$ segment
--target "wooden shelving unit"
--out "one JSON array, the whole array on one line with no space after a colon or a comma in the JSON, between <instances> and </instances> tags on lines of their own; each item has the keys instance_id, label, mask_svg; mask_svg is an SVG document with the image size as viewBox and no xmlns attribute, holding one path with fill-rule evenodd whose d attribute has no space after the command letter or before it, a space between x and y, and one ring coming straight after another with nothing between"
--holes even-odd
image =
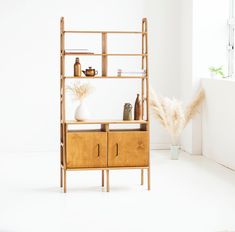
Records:
<instances>
[{"instance_id":1,"label":"wooden shelving unit","mask_svg":"<svg viewBox=\"0 0 235 232\"><path fill-rule=\"evenodd\" d=\"M87 31L65 30L64 25L64 18L62 17L60 21L60 112L60 186L64 188L65 193L67 188L66 179L67 171L101 170L101 186L105 187L105 172L106 174L106 188L108 193L110 191L109 170L137 169L141 169L141 185L144 185L144 170L147 170L147 182L148 190L150 190L150 169L149 146L149 87L148 64L148 43L147 18L142 19L142 31ZM85 121L67 120L65 114L66 110L65 101L65 83L67 79L131 79L139 79L141 82L141 95L143 111L142 116L142 120L133 120L129 121L117 120L93 120ZM102 72L100 76L90 77L74 77L65 75L65 62L66 56L101 56ZM95 34L100 34L102 41L102 53L94 54L84 54L77 52L68 52L65 48L65 40L66 34ZM141 69L144 69L146 73L145 76L108 76L108 56L136 56L141 58ZM108 34L136 34L142 37L141 49L141 53L127 54L108 53ZM96 124L100 125L100 129L92 130L72 130L69 126L75 126L88 125ZM139 125L139 129L121 129L117 130L111 129L111 125L131 125L135 124Z\"/></svg>"}]
</instances>

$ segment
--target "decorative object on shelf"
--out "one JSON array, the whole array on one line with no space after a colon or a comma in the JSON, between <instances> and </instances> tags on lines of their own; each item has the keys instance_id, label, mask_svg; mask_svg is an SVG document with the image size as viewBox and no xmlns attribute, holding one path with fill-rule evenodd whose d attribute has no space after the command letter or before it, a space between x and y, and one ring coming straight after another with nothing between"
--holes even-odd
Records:
<instances>
[{"instance_id":1,"label":"decorative object on shelf","mask_svg":"<svg viewBox=\"0 0 235 232\"><path fill-rule=\"evenodd\" d=\"M94 68L90 67L84 71L82 71L85 75L85 76L89 77L93 77L98 74L98 70L97 72Z\"/></svg>"},{"instance_id":2,"label":"decorative object on shelf","mask_svg":"<svg viewBox=\"0 0 235 232\"><path fill-rule=\"evenodd\" d=\"M74 116L77 121L84 121L89 119L90 117L90 113L85 102L85 100L81 100L83 101L80 101L80 103L77 107L75 111L75 112Z\"/></svg>"},{"instance_id":3,"label":"decorative object on shelf","mask_svg":"<svg viewBox=\"0 0 235 232\"><path fill-rule=\"evenodd\" d=\"M128 71L120 69L117 70L117 75L118 77L125 76L144 76L146 75L146 71L142 69L140 70L132 71Z\"/></svg>"},{"instance_id":4,"label":"decorative object on shelf","mask_svg":"<svg viewBox=\"0 0 235 232\"><path fill-rule=\"evenodd\" d=\"M121 77L122 71L122 69L118 69L117 72L117 76L120 77Z\"/></svg>"},{"instance_id":5,"label":"decorative object on shelf","mask_svg":"<svg viewBox=\"0 0 235 232\"><path fill-rule=\"evenodd\" d=\"M124 107L123 116L123 120L132 120L132 108L133 108L131 104L129 103L125 103Z\"/></svg>"},{"instance_id":6,"label":"decorative object on shelf","mask_svg":"<svg viewBox=\"0 0 235 232\"><path fill-rule=\"evenodd\" d=\"M136 101L135 100L134 115L134 120L141 120L142 118L142 105L141 103L140 96L141 95L137 94Z\"/></svg>"},{"instance_id":7,"label":"decorative object on shelf","mask_svg":"<svg viewBox=\"0 0 235 232\"><path fill-rule=\"evenodd\" d=\"M179 155L179 151L180 147L178 141L181 134L183 130L191 119L195 116L197 112L205 97L204 89L200 89L195 96L191 102L187 105L185 111L182 106L182 102L174 98L172 99L166 97L156 96L153 90L151 90L150 105L154 116L160 123L169 133L171 137L172 146L171 147L171 159L178 159Z\"/></svg>"},{"instance_id":8,"label":"decorative object on shelf","mask_svg":"<svg viewBox=\"0 0 235 232\"><path fill-rule=\"evenodd\" d=\"M85 103L85 99L93 92L94 88L88 82L82 84L78 81L79 82L75 82L73 86L67 86L67 90L68 90L73 93L74 99L75 100L79 100L80 104L77 107L75 111L75 119L79 121L82 121L87 120L90 118L90 114Z\"/></svg>"},{"instance_id":9,"label":"decorative object on shelf","mask_svg":"<svg viewBox=\"0 0 235 232\"><path fill-rule=\"evenodd\" d=\"M81 77L81 73L82 75L81 70L81 66L78 56L75 61L74 68L74 76L77 77Z\"/></svg>"},{"instance_id":10,"label":"decorative object on shelf","mask_svg":"<svg viewBox=\"0 0 235 232\"><path fill-rule=\"evenodd\" d=\"M212 78L220 77L221 78L225 78L225 76L223 70L223 66L218 67L214 67L213 66L209 67L209 70Z\"/></svg>"},{"instance_id":11,"label":"decorative object on shelf","mask_svg":"<svg viewBox=\"0 0 235 232\"><path fill-rule=\"evenodd\" d=\"M94 52L90 52L89 49L66 49L65 52L65 54L71 54L82 55L86 54L84 55L89 54L94 54Z\"/></svg>"}]
</instances>

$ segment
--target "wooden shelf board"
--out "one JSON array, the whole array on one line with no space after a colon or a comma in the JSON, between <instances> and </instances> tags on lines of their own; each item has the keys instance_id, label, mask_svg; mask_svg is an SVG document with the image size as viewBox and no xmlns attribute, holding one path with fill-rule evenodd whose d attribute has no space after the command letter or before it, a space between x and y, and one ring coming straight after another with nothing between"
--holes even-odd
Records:
<instances>
[{"instance_id":1,"label":"wooden shelf board","mask_svg":"<svg viewBox=\"0 0 235 232\"><path fill-rule=\"evenodd\" d=\"M72 55L85 56L140 56L144 57L149 55L147 54L137 54L139 53L133 54L126 54L128 53L118 54L119 53L115 54L114 53L112 54L93 53L87 53L71 52L64 52L64 55L69 55L74 56Z\"/></svg>"},{"instance_id":2,"label":"wooden shelf board","mask_svg":"<svg viewBox=\"0 0 235 232\"><path fill-rule=\"evenodd\" d=\"M70 125L83 124L146 124L149 122L145 120L133 120L129 121L119 120L92 120L82 121L70 120L66 120L65 123Z\"/></svg>"},{"instance_id":3,"label":"wooden shelf board","mask_svg":"<svg viewBox=\"0 0 235 232\"><path fill-rule=\"evenodd\" d=\"M101 168L103 167L97 168L72 168L66 167L66 170L71 171L88 171L95 170L93 171L98 170L116 170L131 169L149 169L149 166L141 166L139 167L105 167ZM64 168L63 163L62 165L61 163L61 168L65 169Z\"/></svg>"},{"instance_id":4,"label":"wooden shelf board","mask_svg":"<svg viewBox=\"0 0 235 232\"><path fill-rule=\"evenodd\" d=\"M68 79L88 79L86 78L91 79L131 79L129 78L136 79L134 78L139 79L144 79L148 77L146 76L98 76L90 77L84 76L80 77L70 76L66 76L63 78Z\"/></svg>"},{"instance_id":5,"label":"wooden shelf board","mask_svg":"<svg viewBox=\"0 0 235 232\"><path fill-rule=\"evenodd\" d=\"M71 30L67 30L63 32L66 33L81 33L94 34L99 33L97 34L101 33L116 34L140 34L144 35L142 34L147 34L146 32L136 31L85 31Z\"/></svg>"}]
</instances>

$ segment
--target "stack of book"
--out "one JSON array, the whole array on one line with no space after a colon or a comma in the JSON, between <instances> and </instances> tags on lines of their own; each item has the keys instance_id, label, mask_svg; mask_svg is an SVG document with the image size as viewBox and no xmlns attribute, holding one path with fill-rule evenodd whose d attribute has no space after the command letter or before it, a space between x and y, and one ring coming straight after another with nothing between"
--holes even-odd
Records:
<instances>
[{"instance_id":1,"label":"stack of book","mask_svg":"<svg viewBox=\"0 0 235 232\"><path fill-rule=\"evenodd\" d=\"M123 76L144 76L146 75L146 71L142 69L141 70L137 70L133 71L135 70L130 71L126 70L118 69L117 72L117 76L120 76L118 77Z\"/></svg>"},{"instance_id":2,"label":"stack of book","mask_svg":"<svg viewBox=\"0 0 235 232\"><path fill-rule=\"evenodd\" d=\"M65 52L68 53L85 54L94 54L94 52L89 51L89 49L82 48L80 49L66 49Z\"/></svg>"}]
</instances>

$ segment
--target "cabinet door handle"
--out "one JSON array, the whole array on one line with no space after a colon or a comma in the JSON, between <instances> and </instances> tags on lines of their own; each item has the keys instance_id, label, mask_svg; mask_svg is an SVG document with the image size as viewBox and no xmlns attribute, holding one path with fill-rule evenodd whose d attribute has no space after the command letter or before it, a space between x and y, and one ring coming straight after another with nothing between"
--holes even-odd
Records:
<instances>
[{"instance_id":1,"label":"cabinet door handle","mask_svg":"<svg viewBox=\"0 0 235 232\"><path fill-rule=\"evenodd\" d=\"M120 155L119 154L119 147L117 142L116 144L116 156Z\"/></svg>"},{"instance_id":2,"label":"cabinet door handle","mask_svg":"<svg viewBox=\"0 0 235 232\"><path fill-rule=\"evenodd\" d=\"M100 157L100 144L96 144L98 145L98 157Z\"/></svg>"}]
</instances>

